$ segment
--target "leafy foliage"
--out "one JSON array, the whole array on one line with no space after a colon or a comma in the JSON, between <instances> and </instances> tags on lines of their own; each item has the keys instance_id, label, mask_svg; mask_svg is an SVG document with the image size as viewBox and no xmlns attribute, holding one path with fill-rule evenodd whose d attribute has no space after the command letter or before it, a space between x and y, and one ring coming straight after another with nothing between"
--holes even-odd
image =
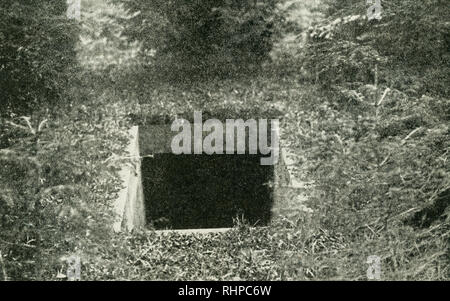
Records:
<instances>
[{"instance_id":1,"label":"leafy foliage","mask_svg":"<svg viewBox=\"0 0 450 301\"><path fill-rule=\"evenodd\" d=\"M450 45L449 26L446 20L450 14L448 5L443 1L438 0L422 1L395 1L383 2L383 15L380 21L367 21L366 12L367 7L363 1L352 0L343 2L330 2L327 18L321 23L310 29L310 44L307 52L305 62L315 76L316 81L324 84L350 82L374 83L379 77L379 82L398 89L418 94L430 93L448 97L450 57L448 51Z\"/></svg>"},{"instance_id":2,"label":"leafy foliage","mask_svg":"<svg viewBox=\"0 0 450 301\"><path fill-rule=\"evenodd\" d=\"M81 28L80 42L77 48L77 54L79 61L84 69L100 72L104 72L106 77L117 71L116 67L120 66L123 70L125 66L136 62L136 58L141 45L138 42L130 43L123 34L125 24L117 21L126 18L126 12L120 7L109 4L103 1L89 0L83 0L82 7L82 16L80 24Z\"/></svg>"},{"instance_id":3,"label":"leafy foliage","mask_svg":"<svg viewBox=\"0 0 450 301\"><path fill-rule=\"evenodd\" d=\"M227 1L150 1L136 1L120 0L131 15L125 19L127 27L126 35L133 40L142 41L144 54L155 50L154 63L163 70L168 67L173 74L178 70L186 69L196 72L216 72L221 70L227 72L240 69L253 64L257 65L266 59L271 50L276 33L276 23L280 21L277 11L277 0L266 0L244 1L231 0Z\"/></svg>"},{"instance_id":4,"label":"leafy foliage","mask_svg":"<svg viewBox=\"0 0 450 301\"><path fill-rule=\"evenodd\" d=\"M48 0L42 1L29 0L21 1L4 0L0 4L0 84L1 90L0 105L2 109L2 115L11 110L25 112L43 102L58 101L70 77L70 69L76 66L75 44L77 40L77 25L66 18L66 0L52 1Z\"/></svg>"},{"instance_id":5,"label":"leafy foliage","mask_svg":"<svg viewBox=\"0 0 450 301\"><path fill-rule=\"evenodd\" d=\"M110 235L113 215L111 205L121 185L115 174L117 161L105 163L112 154L122 155L127 140L125 122L118 124L117 119L125 118L127 107L111 102L107 99L86 93L79 95L75 91L89 90L89 86L75 85L69 94L76 95L75 102L58 108L53 107L51 112L43 108L34 112L31 116L2 119L0 123L0 129L10 137L7 148L1 148L0 153L0 250L5 265L0 268L5 269L9 278L17 280L55 279L58 269L66 266L61 259L63 255L77 254L87 256L96 250L98 244L104 244Z\"/></svg>"},{"instance_id":6,"label":"leafy foliage","mask_svg":"<svg viewBox=\"0 0 450 301\"><path fill-rule=\"evenodd\" d=\"M384 12L381 21L367 21L365 3L361 1L332 2L325 12L329 14L327 18L310 29L308 45L301 52L304 64L310 75L310 80L320 86L308 88L298 102L289 104L289 123L287 132L292 144L301 155L310 180L314 180L316 193L310 200L321 226L342 234L350 249L339 254L338 263L346 262L349 277L356 274L357 261L362 262L371 254L381 255L385 264L385 277L396 279L444 279L448 277L448 263L445 255L448 251L449 227L449 140L448 58L448 25L440 16L449 14L448 7L441 1L397 1L383 2Z\"/></svg>"},{"instance_id":7,"label":"leafy foliage","mask_svg":"<svg viewBox=\"0 0 450 301\"><path fill-rule=\"evenodd\" d=\"M86 71L80 74L76 85L65 89L65 106L43 105L27 117L12 114L0 121L0 267L10 279L53 279L63 267L60 256L75 253L82 257L82 279L215 280L292 280L305 279L366 280L366 259L370 254L382 257L382 279L449 280L449 172L448 25L445 21L448 9L444 1L383 1L384 13L382 21L366 22L364 0L329 1L326 8L317 0L311 6L291 0L282 10L285 14L296 6L294 18L307 18L297 23L301 32L313 17L324 15L325 19L310 30L308 39L285 39L281 41L297 49L297 62L268 65L257 75L197 82L148 80L148 70L135 68L151 57L156 71L203 70L226 64L257 64L268 54L275 29L271 28L273 3L233 1L213 1L203 7L187 1L121 1L130 12L125 14L113 7L89 1L89 15L82 23L83 35L78 57ZM191 117L193 110L202 110L206 115L242 118L284 116L282 143L295 153L294 168L300 178L315 185L307 189L287 189L280 192L281 206L269 227L252 228L237 219L234 230L222 234L185 236L175 233L164 235L146 230L139 233L112 235L109 225L112 217L110 207L120 185L115 174L117 161L107 159L121 157L126 141L126 129L131 124L169 122L176 116ZM144 44L141 62L133 54L140 43L129 44L120 36L125 25L128 36ZM303 210L303 194L308 195L308 210ZM262 45L262 51L252 53L252 45ZM1 6L13 10L12 0ZM270 39L265 40L264 30L269 30ZM285 73L289 64L295 73ZM45 38L32 40L39 45ZM207 23L217 17L221 22ZM2 31L8 24L0 21ZM0 42L6 35L0 30Z\"/></svg>"}]
</instances>

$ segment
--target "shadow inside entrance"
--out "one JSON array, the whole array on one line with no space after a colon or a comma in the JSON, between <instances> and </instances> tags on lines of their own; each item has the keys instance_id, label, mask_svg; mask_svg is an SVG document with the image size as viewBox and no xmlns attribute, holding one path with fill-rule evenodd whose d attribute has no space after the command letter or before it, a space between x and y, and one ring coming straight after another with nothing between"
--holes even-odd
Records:
<instances>
[{"instance_id":1,"label":"shadow inside entrance","mask_svg":"<svg viewBox=\"0 0 450 301\"><path fill-rule=\"evenodd\" d=\"M273 202L273 191L272 186L274 174L274 166L260 166L260 155L177 155L166 153L155 154L153 158L145 158L142 163L142 178L143 182L147 221L158 230L167 229L224 228L233 226L233 218L243 218L253 226L266 226L270 221Z\"/></svg>"}]
</instances>

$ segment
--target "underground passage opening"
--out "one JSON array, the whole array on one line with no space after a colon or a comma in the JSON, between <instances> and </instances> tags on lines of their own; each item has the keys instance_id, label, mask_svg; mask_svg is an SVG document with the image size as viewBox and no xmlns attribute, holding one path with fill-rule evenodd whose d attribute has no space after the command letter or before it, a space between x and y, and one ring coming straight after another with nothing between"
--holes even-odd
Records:
<instances>
[{"instance_id":1,"label":"underground passage opening","mask_svg":"<svg viewBox=\"0 0 450 301\"><path fill-rule=\"evenodd\" d=\"M147 222L157 230L168 229L225 228L232 227L236 218L242 219L255 226L264 226L270 222L273 199L272 185L274 173L274 167L270 165L264 166L260 164L261 156L248 154L234 155L225 154L221 155L176 155L169 153L159 153L150 158L144 158L142 164L142 176Z\"/></svg>"}]
</instances>

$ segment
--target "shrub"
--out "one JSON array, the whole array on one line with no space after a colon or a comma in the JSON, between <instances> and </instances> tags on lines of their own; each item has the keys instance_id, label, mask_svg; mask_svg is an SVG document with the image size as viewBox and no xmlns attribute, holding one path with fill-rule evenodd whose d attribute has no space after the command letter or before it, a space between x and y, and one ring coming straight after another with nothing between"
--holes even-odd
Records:
<instances>
[{"instance_id":1,"label":"shrub","mask_svg":"<svg viewBox=\"0 0 450 301\"><path fill-rule=\"evenodd\" d=\"M0 132L9 137L7 147L0 148L0 251L2 262L0 266L10 280L55 280L59 270L64 273L67 265L61 260L62 256L78 254L84 263L89 256L95 256L96 249L106 245L112 231L111 227L114 216L111 205L122 185L115 174L118 164L116 160L105 160L113 154L122 155L127 141L127 125L125 119L126 104L119 105L106 96L96 98L88 92L92 87L88 85L74 85L69 92L77 96L73 103L58 107L46 106L34 111L30 117L17 117L0 120Z\"/></svg>"},{"instance_id":2,"label":"shrub","mask_svg":"<svg viewBox=\"0 0 450 301\"><path fill-rule=\"evenodd\" d=\"M205 71L212 70L217 71L221 69L227 71L239 69L252 65L257 65L267 58L272 47L275 30L275 24L279 19L276 8L277 0L267 0L245 1L236 0L222 1L171 1L161 0L148 2L143 0L137 1L115 0L124 4L131 14L130 18L126 18L127 26L126 34L133 40L143 41L143 51L148 52L156 49L154 60L158 66L165 66L175 74L176 70Z\"/></svg>"},{"instance_id":3,"label":"shrub","mask_svg":"<svg viewBox=\"0 0 450 301\"><path fill-rule=\"evenodd\" d=\"M430 93L448 97L449 70L450 56L448 52L450 40L448 25L442 17L450 13L448 5L441 0L419 1L397 1L383 2L382 20L367 21L366 12L367 7L363 1L353 1L348 1L330 4L327 19L310 30L310 42L306 56L306 65L315 75L318 82L327 84L349 82L374 83L375 77L379 77L380 82L402 90L419 94Z\"/></svg>"},{"instance_id":4,"label":"shrub","mask_svg":"<svg viewBox=\"0 0 450 301\"><path fill-rule=\"evenodd\" d=\"M448 255L448 239L450 234L449 211L449 133L448 64L448 25L441 16L450 12L442 1L397 1L383 2L384 11L382 20L367 21L365 1L351 1L332 2L326 11L327 19L310 29L308 43L302 53L305 68L313 75L310 79L320 85L306 91L302 99L290 104L288 129L285 133L305 159L303 170L308 172L308 180L314 180L316 192L310 200L321 226L342 236L349 250L340 250L335 260L337 268L346 274L328 275L348 279L364 273L360 266L370 254L382 257L384 279L448 279L449 272Z\"/></svg>"},{"instance_id":5,"label":"shrub","mask_svg":"<svg viewBox=\"0 0 450 301\"><path fill-rule=\"evenodd\" d=\"M27 111L44 102L58 101L62 91L66 85L70 75L70 69L75 66L75 44L77 40L77 25L66 18L66 0L55 1L49 0L42 1L32 0L19 1L5 0L0 2L0 85L1 89L0 104L2 116L8 111L22 112Z\"/></svg>"}]
</instances>

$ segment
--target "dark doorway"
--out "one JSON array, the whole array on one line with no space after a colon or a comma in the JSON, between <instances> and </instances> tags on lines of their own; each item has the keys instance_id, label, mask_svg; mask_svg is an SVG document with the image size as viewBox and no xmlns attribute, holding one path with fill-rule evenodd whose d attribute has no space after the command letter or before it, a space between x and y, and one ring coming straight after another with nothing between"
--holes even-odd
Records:
<instances>
[{"instance_id":1,"label":"dark doorway","mask_svg":"<svg viewBox=\"0 0 450 301\"><path fill-rule=\"evenodd\" d=\"M145 158L142 163L142 172L147 221L157 229L225 228L233 226L233 219L237 217L243 218L251 224L258 226L266 225L270 222L273 199L272 185L274 174L274 166L260 166L260 155L176 155L168 153L155 154L153 158Z\"/></svg>"}]
</instances>

